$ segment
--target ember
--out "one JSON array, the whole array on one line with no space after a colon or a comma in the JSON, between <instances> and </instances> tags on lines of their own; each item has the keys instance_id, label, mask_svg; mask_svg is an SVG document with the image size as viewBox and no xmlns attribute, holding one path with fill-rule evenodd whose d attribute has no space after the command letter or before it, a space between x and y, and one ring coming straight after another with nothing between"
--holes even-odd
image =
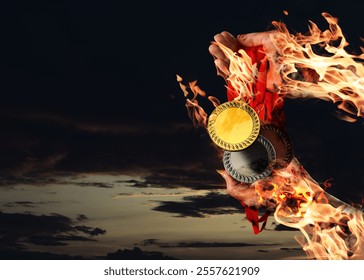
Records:
<instances>
[{"instance_id":1,"label":"ember","mask_svg":"<svg viewBox=\"0 0 364 280\"><path fill-rule=\"evenodd\" d=\"M290 34L284 23L273 22L274 31L240 35L236 38L226 31L216 35L209 49L214 59L218 74L225 79L227 88L227 102L234 101L253 108L259 117L261 127L257 141L263 136L273 147L274 156L269 157L269 173L260 177L259 171L247 181L243 171L239 171L224 163L225 170L218 171L226 181L228 194L237 199L244 206L247 218L252 223L255 235L263 230L269 216L272 212L276 221L287 226L299 229L305 237L298 240L310 259L364 259L364 213L325 192L331 185L331 179L326 180L322 188L307 172L294 156L290 142L285 132L285 115L283 109L285 98L317 98L335 103L346 114L342 119L348 121L355 121L357 117L363 117L364 107L364 66L361 62L364 58L364 54L356 55L347 53L345 48L348 44L335 18L327 13L322 13L329 26L328 30L321 31L315 23L310 22L308 34ZM188 113L195 126L202 126L210 130L212 124L208 119L208 115L198 103L197 96L206 97L206 93L199 88L195 82L184 85L181 77L176 76L185 95ZM225 160L224 153L232 153L230 144L217 146L221 159ZM225 104L210 96L209 99L217 109ZM266 214L259 218L257 209L266 209ZM242 162L249 167L251 156L247 156ZM250 147L239 146L236 150L244 151ZM267 131L267 125L275 132L270 135ZM223 130L225 123L221 122L218 129Z\"/></svg>"}]
</instances>

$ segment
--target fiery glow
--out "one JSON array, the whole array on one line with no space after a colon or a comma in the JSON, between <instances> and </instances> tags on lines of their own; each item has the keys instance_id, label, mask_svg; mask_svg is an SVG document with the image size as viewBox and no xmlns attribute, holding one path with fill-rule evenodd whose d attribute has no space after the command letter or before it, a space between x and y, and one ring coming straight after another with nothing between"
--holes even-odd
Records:
<instances>
[{"instance_id":1,"label":"fiery glow","mask_svg":"<svg viewBox=\"0 0 364 280\"><path fill-rule=\"evenodd\" d=\"M260 93L257 84L263 81L270 94L278 94L277 102L286 98L315 98L333 102L342 110L350 115L342 118L347 121L355 121L355 117L363 117L364 109L364 54L349 54L345 49L348 44L338 24L338 20L327 13L322 13L330 27L322 32L315 23L310 22L308 34L291 34L284 23L273 22L275 30L267 32L242 35L237 41L244 47L262 46L261 50L265 56L259 63L253 61L243 48L235 51L220 42L213 42L222 52L229 62L226 66L218 59L214 60L219 73L223 73L229 90L233 89L235 98L250 104ZM364 219L363 212L337 199L326 192L331 185L330 178L323 184L324 190L307 172L294 157L290 164L282 169L274 170L268 178L256 181L251 186L234 181L226 172L221 172L227 183L228 193L248 206L273 208L276 221L287 226L299 229L302 233L304 238L297 238L310 259L364 259ZM176 77L186 97L186 106L190 116L196 126L206 127L207 115L197 102L197 96L207 96L194 82L185 87L182 83L182 78ZM220 103L215 97L209 97L216 107ZM271 112L267 112L261 119L264 123ZM275 104L270 108L273 112ZM254 109L258 110L259 103Z\"/></svg>"}]
</instances>

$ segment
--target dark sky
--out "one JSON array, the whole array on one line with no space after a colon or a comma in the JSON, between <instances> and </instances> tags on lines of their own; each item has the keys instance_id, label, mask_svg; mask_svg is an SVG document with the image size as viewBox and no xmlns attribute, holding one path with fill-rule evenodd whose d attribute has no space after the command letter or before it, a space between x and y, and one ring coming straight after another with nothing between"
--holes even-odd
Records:
<instances>
[{"instance_id":1,"label":"dark sky","mask_svg":"<svg viewBox=\"0 0 364 280\"><path fill-rule=\"evenodd\" d=\"M357 51L363 34L362 23L363 5L356 1L298 1L130 1L45 1L41 3L30 1L7 1L0 9L2 24L1 43L2 47L0 64L2 69L0 88L1 95L0 110L1 135L0 144L0 165L1 185L41 178L45 172L111 172L118 170L132 173L142 169L160 174L172 181L190 174L194 178L222 183L221 178L214 171L222 166L217 160L206 133L193 128L184 106L184 99L176 81L176 73L188 81L197 80L202 88L222 101L225 97L224 81L217 75L212 56L208 52L208 47L215 34L228 30L232 35L270 30L272 20L284 21L292 32L307 32L308 19L327 29L321 13L328 12L339 19L339 23L350 44L348 50ZM333 186L329 192L347 202L359 202L364 191L364 173L363 120L349 124L335 118L336 105L314 100L286 100L287 129L294 143L296 156L317 182L332 178ZM282 10L287 10L289 15L285 16ZM202 169L191 169L195 165Z\"/></svg>"},{"instance_id":2,"label":"dark sky","mask_svg":"<svg viewBox=\"0 0 364 280\"><path fill-rule=\"evenodd\" d=\"M224 82L216 73L212 58L207 49L215 34L227 30L234 35L271 29L271 20L284 21L292 32L307 32L308 19L313 21L323 28L327 28L320 12L326 11L339 18L339 23L353 50L358 49L362 33L361 10L357 1L301 1L226 1L206 3L195 1L172 2L168 1L139 2L111 1L47 1L36 3L27 1L3 4L0 15L3 19L2 52L1 66L3 70L1 86L2 99L0 106L4 128L3 146L9 155L1 164L8 165L8 159L14 160L6 142L23 142L28 134L36 134L49 139L42 142L42 154L55 148L64 149L86 142L94 152L106 145L100 140L88 140L79 135L70 137L67 131L60 131L48 120L44 127L33 128L35 115L40 119L49 118L67 118L67 122L97 123L102 125L121 124L136 126L143 130L155 126L170 127L175 122L189 122L184 106L184 100L175 79L175 74L180 74L186 81L197 80L203 89L222 100L225 98ZM314 176L322 175L322 179L336 176L341 183L359 176L359 185L364 183L360 170L362 157L360 151L362 131L360 123L350 124L337 120L333 115L336 106L315 101L288 100L286 107L288 128L296 145L296 155ZM149 143L155 152L161 150L164 143L173 141L179 148L178 139L156 134L153 139L131 140L125 135L126 146L134 145L131 150L144 152ZM109 139L108 146L113 148L121 139ZM284 16L282 10L287 10L290 15ZM154 153L149 152L150 158L155 158Z\"/></svg>"},{"instance_id":3,"label":"dark sky","mask_svg":"<svg viewBox=\"0 0 364 280\"><path fill-rule=\"evenodd\" d=\"M203 3L199 1L185 1L181 2L161 1L146 2L132 1L43 1L35 3L25 1L8 4L0 10L5 21L2 38L3 54L2 65L5 71L1 84L3 96L1 106L13 110L48 111L95 117L99 119L109 117L117 121L121 118L154 119L185 119L185 113L175 80L175 74L179 73L188 80L197 79L210 95L224 97L222 78L217 77L212 58L207 49L214 35L226 29L234 35L271 29L271 20L284 20L292 31L306 32L308 20L324 24L321 12L326 11L339 18L342 27L350 42L357 47L361 34L361 16L357 1L339 1L300 1L236 1ZM281 12L285 9L289 11L288 17Z\"/></svg>"}]
</instances>

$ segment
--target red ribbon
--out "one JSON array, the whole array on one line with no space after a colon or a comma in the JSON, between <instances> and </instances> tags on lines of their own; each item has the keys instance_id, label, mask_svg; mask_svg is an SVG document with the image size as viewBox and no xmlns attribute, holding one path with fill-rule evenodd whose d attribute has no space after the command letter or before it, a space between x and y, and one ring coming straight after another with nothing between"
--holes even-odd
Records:
<instances>
[{"instance_id":1,"label":"red ribbon","mask_svg":"<svg viewBox=\"0 0 364 280\"><path fill-rule=\"evenodd\" d=\"M258 78L252 89L254 94L253 98L248 98L247 102L257 113L262 123L268 123L273 124L281 128L283 128L285 124L285 116L283 110L283 104L284 106L283 98L280 98L276 92L271 92L267 90L267 73L269 66L268 60L263 52L262 46L255 47L243 48L246 53L250 56L252 60L252 65L257 64L258 74ZM239 95L228 81L228 87L227 94L228 101L232 100Z\"/></svg>"},{"instance_id":2,"label":"red ribbon","mask_svg":"<svg viewBox=\"0 0 364 280\"><path fill-rule=\"evenodd\" d=\"M282 98L279 97L277 93L273 93L267 90L267 72L269 67L269 63L263 51L263 46L244 48L242 49L251 57L253 66L257 62L258 76L257 83L253 85L253 89L254 96L245 101L258 113L261 123L266 123L273 124L281 128L283 128L285 124L285 116L283 110L284 103ZM257 234L264 230L269 216L272 212L267 211L259 218L257 209L241 203L245 209L245 213L248 221L251 222L253 228L254 234ZM229 102L238 96L238 94L229 82L228 84L227 97ZM261 227L258 225L262 223Z\"/></svg>"},{"instance_id":3,"label":"red ribbon","mask_svg":"<svg viewBox=\"0 0 364 280\"><path fill-rule=\"evenodd\" d=\"M259 219L258 212L258 210L252 207L250 207L246 205L243 203L241 203L244 208L245 208L245 212L247 219L252 225L254 233L255 234L257 234L264 230L265 227L267 223L268 218L271 213L270 211L266 211ZM261 227L258 224L262 222L263 223Z\"/></svg>"}]
</instances>

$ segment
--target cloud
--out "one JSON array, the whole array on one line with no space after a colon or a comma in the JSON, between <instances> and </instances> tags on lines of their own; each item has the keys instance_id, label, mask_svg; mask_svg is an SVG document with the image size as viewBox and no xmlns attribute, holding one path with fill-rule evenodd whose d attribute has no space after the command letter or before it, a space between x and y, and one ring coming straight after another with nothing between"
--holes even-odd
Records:
<instances>
[{"instance_id":1,"label":"cloud","mask_svg":"<svg viewBox=\"0 0 364 280\"><path fill-rule=\"evenodd\" d=\"M78 220L79 222L88 220L88 217L86 215L82 214L78 214L76 218L77 222Z\"/></svg>"},{"instance_id":2,"label":"cloud","mask_svg":"<svg viewBox=\"0 0 364 280\"><path fill-rule=\"evenodd\" d=\"M113 188L113 186L109 184L101 182L73 182L72 184L83 187L89 187L106 188Z\"/></svg>"},{"instance_id":3,"label":"cloud","mask_svg":"<svg viewBox=\"0 0 364 280\"><path fill-rule=\"evenodd\" d=\"M100 259L117 260L171 260L175 259L175 258L168 256L161 252L151 251L144 251L139 248L140 247L135 247L132 249L120 249L115 252L109 253L105 256L99 257Z\"/></svg>"},{"instance_id":4,"label":"cloud","mask_svg":"<svg viewBox=\"0 0 364 280\"><path fill-rule=\"evenodd\" d=\"M79 225L77 220L75 221L65 216L57 214L45 215L36 215L29 213L6 213L0 212L0 224L2 225L0 229L0 243L2 248L15 249L13 248L24 249L26 244L42 245L47 246L66 246L72 241L96 241L93 237L107 233L104 229L90 227L83 225Z\"/></svg>"},{"instance_id":5,"label":"cloud","mask_svg":"<svg viewBox=\"0 0 364 280\"><path fill-rule=\"evenodd\" d=\"M207 216L213 215L228 214L241 213L242 209L243 209L239 202L227 194L223 194L215 192L210 192L206 195L190 196L184 197L182 201L156 201L161 205L155 206L152 210L177 214L176 217L194 217L203 218Z\"/></svg>"},{"instance_id":6,"label":"cloud","mask_svg":"<svg viewBox=\"0 0 364 280\"><path fill-rule=\"evenodd\" d=\"M292 227L290 227L286 226L282 224L276 224L276 225L273 230L276 231L298 231L300 230Z\"/></svg>"},{"instance_id":7,"label":"cloud","mask_svg":"<svg viewBox=\"0 0 364 280\"><path fill-rule=\"evenodd\" d=\"M175 247L182 248L219 248L226 247L240 247L263 246L276 246L281 244L275 243L256 243L234 242L204 242L198 241L188 242L180 241L182 242L169 243L161 242L157 239L147 239L140 242L140 246L158 246L162 248L177 248Z\"/></svg>"},{"instance_id":8,"label":"cloud","mask_svg":"<svg viewBox=\"0 0 364 280\"><path fill-rule=\"evenodd\" d=\"M2 205L5 207L11 208L14 207L19 207L19 206L27 208L34 208L40 205L43 205L57 203L61 203L57 201L43 201L39 202L25 201L14 201L12 202L8 202Z\"/></svg>"},{"instance_id":9,"label":"cloud","mask_svg":"<svg viewBox=\"0 0 364 280\"><path fill-rule=\"evenodd\" d=\"M304 252L304 250L302 248L298 247L291 248L283 247L284 248L280 248L280 250L288 252Z\"/></svg>"},{"instance_id":10,"label":"cloud","mask_svg":"<svg viewBox=\"0 0 364 280\"><path fill-rule=\"evenodd\" d=\"M78 255L74 256L66 254L58 254L46 252L21 250L4 248L0 250L0 259L3 260L79 260L83 259L83 257Z\"/></svg>"},{"instance_id":11,"label":"cloud","mask_svg":"<svg viewBox=\"0 0 364 280\"><path fill-rule=\"evenodd\" d=\"M193 194L196 195L202 195L206 193L206 190L193 190L186 188L181 188L177 190L179 191L171 192L170 190L166 191L164 188L156 188L155 187L154 192L138 192L140 193L132 192L125 192L116 194L111 197L116 198L136 198L143 197L147 198L156 197L182 197L189 196ZM163 191L165 192L161 192L161 189Z\"/></svg>"},{"instance_id":12,"label":"cloud","mask_svg":"<svg viewBox=\"0 0 364 280\"><path fill-rule=\"evenodd\" d=\"M205 131L198 131L188 122L123 120L118 122L108 119L103 119L88 121L79 117L71 117L64 114L54 115L47 113L12 113L2 114L2 119L7 125L3 128L0 143L0 151L2 155L0 165L3 175L30 175L34 176L39 173L47 171L78 172L105 172L147 170L152 171L167 167L183 169L187 168L195 163L200 162L200 167L204 165L211 165L211 160L216 159L216 155L211 146L210 140Z\"/></svg>"},{"instance_id":13,"label":"cloud","mask_svg":"<svg viewBox=\"0 0 364 280\"><path fill-rule=\"evenodd\" d=\"M202 168L198 166L193 167L189 166L187 167L182 167L178 168L174 167L170 167L160 168L155 170L150 174L143 176L143 181L130 180L124 181L120 181L128 184L133 187L138 188L148 188L152 187L163 188L179 188L183 187L191 189L202 190L218 190L225 189L225 183L219 174L213 170Z\"/></svg>"}]
</instances>

